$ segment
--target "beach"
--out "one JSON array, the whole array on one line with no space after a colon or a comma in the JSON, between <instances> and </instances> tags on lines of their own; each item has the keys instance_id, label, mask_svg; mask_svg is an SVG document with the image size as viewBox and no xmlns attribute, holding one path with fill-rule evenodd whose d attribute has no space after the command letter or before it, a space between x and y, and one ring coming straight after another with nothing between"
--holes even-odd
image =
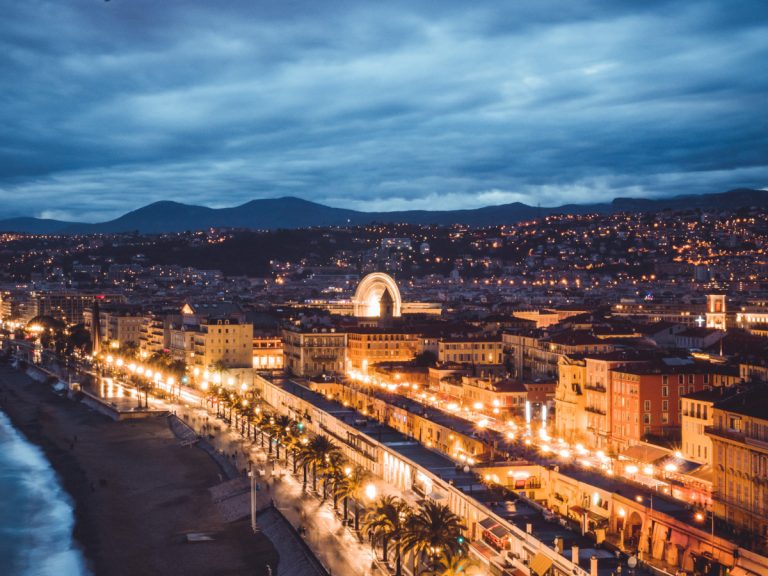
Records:
<instances>
[{"instance_id":1,"label":"beach","mask_svg":"<svg viewBox=\"0 0 768 576\"><path fill-rule=\"evenodd\" d=\"M182 445L171 432L166 417L115 422L81 404L57 395L47 386L6 365L0 365L0 408L29 440L42 448L75 506L74 537L84 552L90 571L97 576L212 575L268 574L268 564L276 575L277 556L267 538L252 533L247 520L224 524L207 489L221 481L221 471L209 456L195 447ZM186 533L211 533L213 540L188 543Z\"/></svg>"}]
</instances>

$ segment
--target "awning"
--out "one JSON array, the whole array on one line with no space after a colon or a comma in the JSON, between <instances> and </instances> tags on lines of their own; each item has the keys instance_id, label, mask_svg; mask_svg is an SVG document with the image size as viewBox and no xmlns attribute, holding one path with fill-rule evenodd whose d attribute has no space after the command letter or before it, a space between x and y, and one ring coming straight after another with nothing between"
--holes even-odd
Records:
<instances>
[{"instance_id":1,"label":"awning","mask_svg":"<svg viewBox=\"0 0 768 576\"><path fill-rule=\"evenodd\" d=\"M489 529L497 525L498 523L497 521L489 517L479 522L479 525L484 529Z\"/></svg>"},{"instance_id":2,"label":"awning","mask_svg":"<svg viewBox=\"0 0 768 576\"><path fill-rule=\"evenodd\" d=\"M571 506L568 511L578 515L582 515L587 511L583 508L578 506Z\"/></svg>"},{"instance_id":3,"label":"awning","mask_svg":"<svg viewBox=\"0 0 768 576\"><path fill-rule=\"evenodd\" d=\"M630 460L639 461L645 463L651 463L669 455L671 451L647 445L636 445L628 448L620 453L620 457Z\"/></svg>"},{"instance_id":4,"label":"awning","mask_svg":"<svg viewBox=\"0 0 768 576\"><path fill-rule=\"evenodd\" d=\"M531 561L529 565L531 572L537 576L545 576L547 572L553 565L553 561L548 557L542 553L537 553Z\"/></svg>"},{"instance_id":5,"label":"awning","mask_svg":"<svg viewBox=\"0 0 768 576\"><path fill-rule=\"evenodd\" d=\"M499 525L497 525L490 530L491 534L493 534L496 538L501 539L511 535L510 532L503 527Z\"/></svg>"},{"instance_id":6,"label":"awning","mask_svg":"<svg viewBox=\"0 0 768 576\"><path fill-rule=\"evenodd\" d=\"M469 546L470 550L478 557L486 561L486 562L499 553L490 547L486 544L480 541L476 540L470 543Z\"/></svg>"}]
</instances>

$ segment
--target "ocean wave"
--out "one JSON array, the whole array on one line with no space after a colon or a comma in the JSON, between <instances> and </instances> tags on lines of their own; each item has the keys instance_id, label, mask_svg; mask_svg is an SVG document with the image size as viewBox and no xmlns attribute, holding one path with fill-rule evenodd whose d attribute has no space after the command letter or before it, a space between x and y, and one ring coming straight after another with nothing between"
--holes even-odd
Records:
<instances>
[{"instance_id":1,"label":"ocean wave","mask_svg":"<svg viewBox=\"0 0 768 576\"><path fill-rule=\"evenodd\" d=\"M6 415L0 412L0 490L4 495L0 502L0 574L11 576L85 576L89 575L82 553L73 541L74 513L72 502L68 494L62 489L58 478L40 448L28 442L11 424Z\"/></svg>"}]
</instances>

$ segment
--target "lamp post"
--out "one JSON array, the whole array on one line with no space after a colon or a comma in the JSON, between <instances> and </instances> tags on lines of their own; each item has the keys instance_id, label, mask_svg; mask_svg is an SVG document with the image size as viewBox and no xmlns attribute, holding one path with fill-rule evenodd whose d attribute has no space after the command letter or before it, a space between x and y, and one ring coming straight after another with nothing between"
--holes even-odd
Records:
<instances>
[{"instance_id":1,"label":"lamp post","mask_svg":"<svg viewBox=\"0 0 768 576\"><path fill-rule=\"evenodd\" d=\"M250 479L251 496L250 500L251 508L251 527L253 532L256 533L258 529L256 523L257 499L257 492L258 488L256 482L256 477L255 470L252 470L247 473Z\"/></svg>"},{"instance_id":2,"label":"lamp post","mask_svg":"<svg viewBox=\"0 0 768 576\"><path fill-rule=\"evenodd\" d=\"M710 541L712 558L714 559L715 549L715 545L714 541L715 537L715 519L714 510L712 510L710 514L711 522L711 534L710 532L711 539ZM695 515L695 519L699 522L704 522L706 519L706 512L697 512Z\"/></svg>"},{"instance_id":3,"label":"lamp post","mask_svg":"<svg viewBox=\"0 0 768 576\"><path fill-rule=\"evenodd\" d=\"M649 496L650 511L649 518L649 532L648 536L649 548L650 555L652 556L653 539L653 495L652 492ZM643 503L644 499L642 495L636 495L636 502Z\"/></svg>"}]
</instances>

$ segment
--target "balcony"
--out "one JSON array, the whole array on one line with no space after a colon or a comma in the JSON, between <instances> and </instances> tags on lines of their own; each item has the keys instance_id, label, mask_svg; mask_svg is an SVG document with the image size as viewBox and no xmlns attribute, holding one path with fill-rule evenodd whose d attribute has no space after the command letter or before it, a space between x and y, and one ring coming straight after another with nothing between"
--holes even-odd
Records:
<instances>
[{"instance_id":1,"label":"balcony","mask_svg":"<svg viewBox=\"0 0 768 576\"><path fill-rule=\"evenodd\" d=\"M746 444L760 449L768 451L768 441L748 436L745 440Z\"/></svg>"},{"instance_id":2,"label":"balcony","mask_svg":"<svg viewBox=\"0 0 768 576\"><path fill-rule=\"evenodd\" d=\"M743 432L731 429L721 428L713 426L707 426L703 429L707 435L719 437L725 439L743 443L745 440L745 435Z\"/></svg>"},{"instance_id":3,"label":"balcony","mask_svg":"<svg viewBox=\"0 0 768 576\"><path fill-rule=\"evenodd\" d=\"M584 387L587 391L588 390L604 393L607 392L607 388L599 384L585 384Z\"/></svg>"},{"instance_id":4,"label":"balcony","mask_svg":"<svg viewBox=\"0 0 768 576\"><path fill-rule=\"evenodd\" d=\"M590 406L586 406L588 407L585 407L585 411L596 414L602 415L606 415L606 411L603 410L599 408Z\"/></svg>"}]
</instances>

